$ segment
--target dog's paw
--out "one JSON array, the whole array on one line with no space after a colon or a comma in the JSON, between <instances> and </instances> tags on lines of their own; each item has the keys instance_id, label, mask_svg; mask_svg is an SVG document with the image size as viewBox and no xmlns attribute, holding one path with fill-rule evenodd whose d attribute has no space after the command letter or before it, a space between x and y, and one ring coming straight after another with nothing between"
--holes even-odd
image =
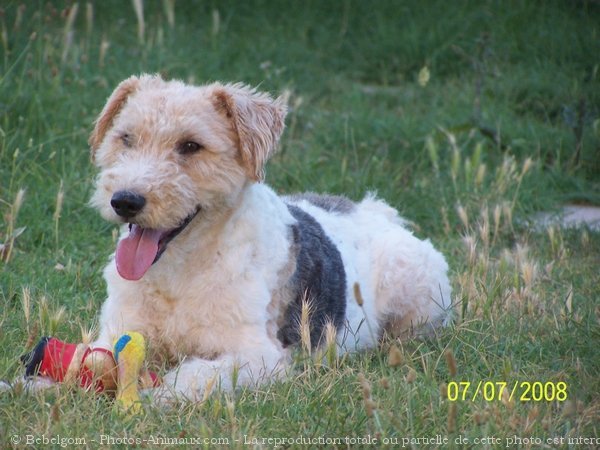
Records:
<instances>
[{"instance_id":1,"label":"dog's paw","mask_svg":"<svg viewBox=\"0 0 600 450\"><path fill-rule=\"evenodd\" d=\"M196 403L201 402L207 399L215 388L215 378L210 379L205 383L200 383L197 381L190 383L184 383L180 382L176 384L169 382L169 376L167 375L160 386L141 390L140 395L142 402L154 406L162 408L171 408L184 403Z\"/></svg>"},{"instance_id":2,"label":"dog's paw","mask_svg":"<svg viewBox=\"0 0 600 450\"><path fill-rule=\"evenodd\" d=\"M143 404L163 409L166 408L173 408L181 400L178 396L177 393L167 386L161 384L161 386L150 388L140 390L140 398Z\"/></svg>"}]
</instances>

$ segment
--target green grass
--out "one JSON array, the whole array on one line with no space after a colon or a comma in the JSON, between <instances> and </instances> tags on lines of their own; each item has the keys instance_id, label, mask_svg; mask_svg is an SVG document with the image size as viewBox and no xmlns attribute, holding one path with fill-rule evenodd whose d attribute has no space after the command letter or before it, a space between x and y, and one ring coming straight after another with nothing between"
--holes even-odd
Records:
<instances>
[{"instance_id":1,"label":"green grass","mask_svg":"<svg viewBox=\"0 0 600 450\"><path fill-rule=\"evenodd\" d=\"M116 414L110 402L68 387L39 396L20 392L0 393L0 447L23 447L10 442L10 436L84 438L90 448L111 446L100 437L148 439L152 436L227 438L232 447L247 448L252 438L307 437L399 439L444 435L456 449L455 439L484 437L511 438L548 438L575 437L596 437L600 420L599 299L600 233L588 231L534 231L525 224L533 212L571 202L600 204L600 59L600 7L594 2L345 1L176 2L174 27L168 23L163 2L145 2L145 36L141 42L131 2L96 2L90 15L82 1L71 25L66 2L6 2L0 19L0 242L5 244L0 263L0 379L11 380L22 372L17 359L43 333L76 343L93 324L105 294L101 271L114 247L115 229L88 206L94 174L86 141L93 121L115 84L132 73L153 72L198 83L213 80L244 81L274 93L289 90L291 108L280 151L267 166L267 181L280 192L311 190L344 193L355 199L374 189L414 223L417 235L430 238L448 257L456 300L456 323L433 338L383 343L377 351L345 356L325 367L300 354L293 379L252 391L218 394L201 404L188 404L175 411L150 410L140 417L126 419ZM567 402L488 401L449 401L443 393L451 381L489 381L567 382ZM418 83L422 68L430 70L428 83ZM369 447L343 444L337 448Z\"/></svg>"}]
</instances>

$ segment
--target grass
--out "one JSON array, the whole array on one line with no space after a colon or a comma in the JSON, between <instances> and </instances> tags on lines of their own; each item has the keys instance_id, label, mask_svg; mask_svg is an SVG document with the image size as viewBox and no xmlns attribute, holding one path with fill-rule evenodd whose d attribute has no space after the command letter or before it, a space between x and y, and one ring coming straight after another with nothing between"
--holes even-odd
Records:
<instances>
[{"instance_id":1,"label":"grass","mask_svg":"<svg viewBox=\"0 0 600 450\"><path fill-rule=\"evenodd\" d=\"M38 438L84 439L89 447L106 448L141 438L199 439L197 447L211 448L210 439L228 439L230 447L272 448L276 443L261 438L354 438L322 446L342 448L370 447L367 436L393 447L437 447L436 443L401 440L429 436L448 437L448 448L475 446L475 438L495 437L488 447L542 448L537 440L558 439L548 447L573 448L577 438L597 437L600 414L598 275L600 234L589 230L534 230L526 224L533 212L571 202L600 204L600 157L599 8L595 2L478 2L308 1L143 2L143 28L131 2L6 2L0 17L0 244L0 378L10 380L22 372L17 358L45 333L76 343L93 324L105 294L101 271L115 245L115 229L88 207L94 174L86 142L94 118L117 82L133 73L153 72L190 81L241 80L272 92L289 92L291 109L280 151L268 165L267 181L281 192L309 190L345 193L355 199L374 189L414 223L417 235L430 238L450 262L456 305L456 322L433 338L383 343L377 351L334 358L324 366L300 352L293 379L251 391L215 395L202 404L187 404L175 411L148 410L143 416L127 419L116 414L110 402L68 387L41 395L26 395L18 390L0 394L0 447L24 447L26 434ZM568 400L552 402L502 398L448 401L451 382L471 382L471 394L479 382L566 382ZM20 445L9 440L14 434L23 437ZM595 447L588 440L576 448Z\"/></svg>"}]
</instances>

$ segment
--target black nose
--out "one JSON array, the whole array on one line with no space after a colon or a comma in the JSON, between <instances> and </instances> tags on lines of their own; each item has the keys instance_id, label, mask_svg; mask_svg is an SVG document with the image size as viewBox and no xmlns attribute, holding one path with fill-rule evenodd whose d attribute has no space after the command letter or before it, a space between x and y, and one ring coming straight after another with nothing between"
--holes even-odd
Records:
<instances>
[{"instance_id":1,"label":"black nose","mask_svg":"<svg viewBox=\"0 0 600 450\"><path fill-rule=\"evenodd\" d=\"M142 196L134 192L128 191L116 191L111 198L111 205L116 213L123 218L131 218L138 214L143 208L146 203L146 199Z\"/></svg>"}]
</instances>

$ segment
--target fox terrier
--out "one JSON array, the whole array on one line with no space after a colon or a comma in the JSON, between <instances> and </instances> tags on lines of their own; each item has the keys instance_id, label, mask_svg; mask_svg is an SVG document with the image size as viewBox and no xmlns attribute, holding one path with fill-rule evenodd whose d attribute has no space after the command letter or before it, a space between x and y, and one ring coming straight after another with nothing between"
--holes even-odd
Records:
<instances>
[{"instance_id":1,"label":"fox terrier","mask_svg":"<svg viewBox=\"0 0 600 450\"><path fill-rule=\"evenodd\" d=\"M343 352L373 347L384 334L400 336L447 323L452 297L445 258L426 240L420 240L406 229L396 210L370 194L358 203L341 196L304 194L281 197L263 183L265 163L274 152L284 128L286 103L242 84L214 83L196 87L177 81L165 81L158 76L132 76L119 84L99 115L90 138L92 158L100 170L91 202L105 219L124 225L114 254L104 271L109 295L101 310L99 339L92 346L110 349L114 339L130 329L146 336L154 360L169 368L161 386L148 392L151 397L201 399L212 385L231 390L237 385L252 385L282 376L291 363L291 350L305 339L316 349L332 331L336 351ZM303 322L307 323L309 332L303 334Z\"/></svg>"}]
</instances>

